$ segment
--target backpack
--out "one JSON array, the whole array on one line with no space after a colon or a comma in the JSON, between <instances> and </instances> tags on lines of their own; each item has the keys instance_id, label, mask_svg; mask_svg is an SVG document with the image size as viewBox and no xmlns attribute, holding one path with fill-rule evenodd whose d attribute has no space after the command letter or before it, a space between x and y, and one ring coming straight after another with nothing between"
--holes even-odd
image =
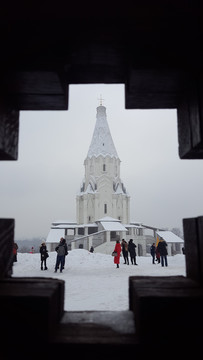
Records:
<instances>
[{"instance_id":1,"label":"backpack","mask_svg":"<svg viewBox=\"0 0 203 360\"><path fill-rule=\"evenodd\" d=\"M64 245L59 245L57 252L59 256L64 256L65 254L65 249Z\"/></svg>"}]
</instances>

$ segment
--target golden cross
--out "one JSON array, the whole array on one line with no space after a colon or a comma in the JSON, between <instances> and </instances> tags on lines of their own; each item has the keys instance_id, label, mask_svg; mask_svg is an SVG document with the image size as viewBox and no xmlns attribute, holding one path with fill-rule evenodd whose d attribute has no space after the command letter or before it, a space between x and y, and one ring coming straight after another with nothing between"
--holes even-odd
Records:
<instances>
[{"instance_id":1,"label":"golden cross","mask_svg":"<svg viewBox=\"0 0 203 360\"><path fill-rule=\"evenodd\" d=\"M99 105L102 106L102 101L104 101L104 99L102 99L102 95L100 93L100 98L98 100L100 101Z\"/></svg>"}]
</instances>

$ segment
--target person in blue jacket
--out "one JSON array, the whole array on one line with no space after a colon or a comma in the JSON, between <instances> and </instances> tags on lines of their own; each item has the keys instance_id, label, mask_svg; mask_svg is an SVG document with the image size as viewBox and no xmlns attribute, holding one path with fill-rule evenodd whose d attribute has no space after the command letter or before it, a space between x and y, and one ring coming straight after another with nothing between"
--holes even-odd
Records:
<instances>
[{"instance_id":1,"label":"person in blue jacket","mask_svg":"<svg viewBox=\"0 0 203 360\"><path fill-rule=\"evenodd\" d=\"M156 250L155 243L153 243L150 249L151 254L152 258L152 264L155 264L155 260Z\"/></svg>"}]
</instances>

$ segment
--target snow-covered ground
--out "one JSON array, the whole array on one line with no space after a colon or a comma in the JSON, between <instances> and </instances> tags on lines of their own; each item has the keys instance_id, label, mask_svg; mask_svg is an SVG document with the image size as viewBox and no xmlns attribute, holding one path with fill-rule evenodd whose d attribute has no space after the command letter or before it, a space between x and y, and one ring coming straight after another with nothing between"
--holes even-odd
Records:
<instances>
[{"instance_id":1,"label":"snow-covered ground","mask_svg":"<svg viewBox=\"0 0 203 360\"><path fill-rule=\"evenodd\" d=\"M50 252L47 261L48 270L41 272L40 265L40 254L24 254L18 253L18 262L14 264L13 271L13 276L20 277L51 277L65 280L65 310L73 311L88 310L127 310L129 306L128 303L128 280L129 276L138 275L164 276L175 275L185 275L185 255L177 255L172 257L168 257L168 267L164 267L152 264L151 256L145 257L137 257L138 266L132 265L123 265L123 258L121 258L119 270L117 269L112 256L98 253L91 253L82 249L69 251L63 273L58 272L54 273L55 262L56 258L56 252Z\"/></svg>"}]
</instances>

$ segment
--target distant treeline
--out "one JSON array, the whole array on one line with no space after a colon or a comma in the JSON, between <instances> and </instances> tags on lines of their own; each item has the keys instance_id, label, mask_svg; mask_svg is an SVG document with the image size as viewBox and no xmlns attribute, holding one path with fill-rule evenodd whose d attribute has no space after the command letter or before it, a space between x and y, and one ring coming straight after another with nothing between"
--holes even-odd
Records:
<instances>
[{"instance_id":1,"label":"distant treeline","mask_svg":"<svg viewBox=\"0 0 203 360\"><path fill-rule=\"evenodd\" d=\"M18 252L22 253L26 253L31 252L37 253L39 252L39 248L41 244L44 239L36 238L32 238L34 239L24 240L15 240L18 246Z\"/></svg>"}]
</instances>

